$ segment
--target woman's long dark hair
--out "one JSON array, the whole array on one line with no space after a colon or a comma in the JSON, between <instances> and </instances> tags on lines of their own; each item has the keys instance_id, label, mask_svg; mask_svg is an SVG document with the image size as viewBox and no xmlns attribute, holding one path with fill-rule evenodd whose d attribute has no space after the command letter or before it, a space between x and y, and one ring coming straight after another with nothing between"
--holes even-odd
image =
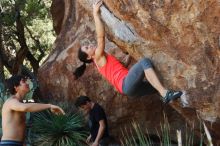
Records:
<instances>
[{"instance_id":1,"label":"woman's long dark hair","mask_svg":"<svg viewBox=\"0 0 220 146\"><path fill-rule=\"evenodd\" d=\"M82 48L79 48L78 53L78 57L81 62L83 62L83 65L79 66L81 67L76 68L76 69L73 73L75 77L75 79L77 79L82 76L85 71L86 67L86 63L91 63L92 61L92 59L88 59L90 60L86 59L88 58L88 54L87 54L80 49Z\"/></svg>"}]
</instances>

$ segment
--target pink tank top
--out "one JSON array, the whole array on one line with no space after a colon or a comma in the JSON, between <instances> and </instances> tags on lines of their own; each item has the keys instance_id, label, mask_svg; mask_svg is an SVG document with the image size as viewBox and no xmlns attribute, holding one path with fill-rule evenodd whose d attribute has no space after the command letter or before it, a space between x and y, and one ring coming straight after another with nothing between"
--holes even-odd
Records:
<instances>
[{"instance_id":1,"label":"pink tank top","mask_svg":"<svg viewBox=\"0 0 220 146\"><path fill-rule=\"evenodd\" d=\"M105 65L103 67L99 67L98 66L95 62L97 69L98 67L98 70L112 85L121 93L123 93L122 88L123 80L126 76L128 73L128 69L123 66L115 57L109 54L106 54L106 61L107 61Z\"/></svg>"}]
</instances>

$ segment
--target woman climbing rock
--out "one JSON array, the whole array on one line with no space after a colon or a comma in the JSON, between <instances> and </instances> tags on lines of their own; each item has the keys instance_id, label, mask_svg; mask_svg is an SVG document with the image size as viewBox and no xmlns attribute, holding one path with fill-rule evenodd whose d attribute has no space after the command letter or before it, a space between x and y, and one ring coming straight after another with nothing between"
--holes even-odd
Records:
<instances>
[{"instance_id":1,"label":"woman climbing rock","mask_svg":"<svg viewBox=\"0 0 220 146\"><path fill-rule=\"evenodd\" d=\"M103 2L101 0L93 4L93 15L95 22L95 26L97 37L97 46L91 44L89 45L84 45L79 48L78 55L79 60L83 62L83 65L76 69L74 73L76 79L80 77L84 72L86 68L86 63L90 63L94 62L99 72L121 93L131 97L139 97L147 95L151 93L152 86L160 93L162 101L165 103L169 103L169 102L178 98L182 95L182 91L175 91L166 89L161 83L158 78L152 66L151 62L148 58L144 58L140 60L134 65L129 69L125 68L113 55L109 54L104 51L105 45L105 32L104 25L101 19L100 12L100 8ZM146 77L147 81L143 79Z\"/></svg>"}]
</instances>

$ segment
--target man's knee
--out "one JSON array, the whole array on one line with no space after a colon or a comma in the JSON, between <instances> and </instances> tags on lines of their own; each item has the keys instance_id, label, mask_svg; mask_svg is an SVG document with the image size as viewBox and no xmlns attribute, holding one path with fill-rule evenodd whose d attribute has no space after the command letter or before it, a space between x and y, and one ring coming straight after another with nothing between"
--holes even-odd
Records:
<instances>
[{"instance_id":1,"label":"man's knee","mask_svg":"<svg viewBox=\"0 0 220 146\"><path fill-rule=\"evenodd\" d=\"M140 61L140 62L144 69L152 68L152 64L150 59L148 58L142 58Z\"/></svg>"}]
</instances>

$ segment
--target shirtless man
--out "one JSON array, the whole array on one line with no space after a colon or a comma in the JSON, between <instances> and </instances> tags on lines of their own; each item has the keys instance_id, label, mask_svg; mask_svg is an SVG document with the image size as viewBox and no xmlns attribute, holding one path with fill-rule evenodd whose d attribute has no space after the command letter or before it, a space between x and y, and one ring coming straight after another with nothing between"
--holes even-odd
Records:
<instances>
[{"instance_id":1,"label":"shirtless man","mask_svg":"<svg viewBox=\"0 0 220 146\"><path fill-rule=\"evenodd\" d=\"M25 117L26 112L36 112L48 109L50 109L52 113L59 114L65 114L63 110L59 107L55 105L50 104L30 103L22 103L23 97L24 99L25 94L29 92L29 86L26 80L23 76L22 76L17 75L13 76L7 80L7 84L9 91L12 95L11 97L7 99L3 105L2 112L2 129L3 137L2 135L0 146L23 146L23 144L25 137L25 133L26 123L25 125L26 115Z\"/></svg>"}]
</instances>

